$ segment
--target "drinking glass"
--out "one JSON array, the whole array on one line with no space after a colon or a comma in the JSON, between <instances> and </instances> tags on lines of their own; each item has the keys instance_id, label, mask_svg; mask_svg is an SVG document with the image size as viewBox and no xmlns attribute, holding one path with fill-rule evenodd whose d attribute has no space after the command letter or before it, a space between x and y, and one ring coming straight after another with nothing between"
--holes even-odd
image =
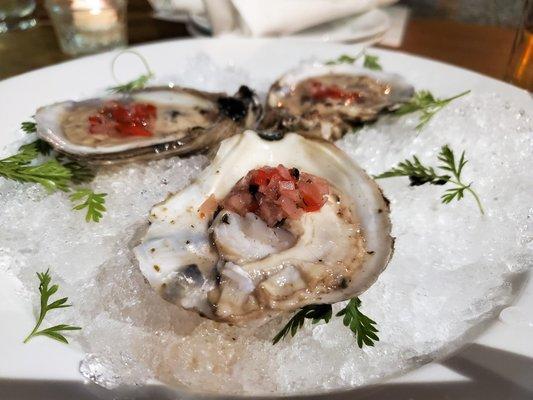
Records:
<instances>
[{"instance_id":1,"label":"drinking glass","mask_svg":"<svg viewBox=\"0 0 533 400\"><path fill-rule=\"evenodd\" d=\"M127 0L46 0L45 4L54 27L61 49L67 54L71 55L88 54L123 46L127 44L126 16Z\"/></svg>"},{"instance_id":2,"label":"drinking glass","mask_svg":"<svg viewBox=\"0 0 533 400\"><path fill-rule=\"evenodd\" d=\"M36 25L36 21L32 16L36 6L36 0L0 0L0 33L18 29L20 30L32 28Z\"/></svg>"},{"instance_id":3,"label":"drinking glass","mask_svg":"<svg viewBox=\"0 0 533 400\"><path fill-rule=\"evenodd\" d=\"M512 83L533 92L533 0L525 0L522 22L516 34L508 66L506 78Z\"/></svg>"}]
</instances>

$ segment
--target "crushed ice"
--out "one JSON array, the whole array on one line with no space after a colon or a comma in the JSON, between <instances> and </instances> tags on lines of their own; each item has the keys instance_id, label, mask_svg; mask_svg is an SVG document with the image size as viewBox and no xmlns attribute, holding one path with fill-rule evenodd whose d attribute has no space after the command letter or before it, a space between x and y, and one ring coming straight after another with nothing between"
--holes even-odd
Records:
<instances>
[{"instance_id":1,"label":"crushed ice","mask_svg":"<svg viewBox=\"0 0 533 400\"><path fill-rule=\"evenodd\" d=\"M387 117L344 138L338 144L371 174L379 173L416 154L429 165L435 165L439 148L446 143L457 152L464 150L469 161L463 172L485 203L486 215L482 217L471 197L448 205L440 204L441 186L409 187L406 177L379 181L391 203L396 249L392 262L373 287L362 295L364 311L379 323L380 340L374 348L357 349L350 332L339 321L305 327L296 337L273 346L270 340L283 323L278 320L256 329L238 328L203 320L162 301L150 288L132 262L129 245L153 204L185 186L206 165L207 159L201 156L114 167L101 172L91 186L107 195L108 212L99 224L86 224L81 213L73 212L65 193L47 194L37 186L0 180L1 221L0 240L0 262L20 278L35 304L35 272L51 267L52 275L75 306L50 316L58 321L83 326L83 330L71 337L87 354L81 369L85 376L109 388L122 383L139 384L155 378L169 384L189 386L192 390L250 394L304 392L361 385L400 372L452 350L467 339L472 330L510 301L513 293L511 278L532 265L533 217L531 175L533 168L533 117L498 96L470 94L443 109L420 134L416 132L417 114L399 118ZM202 55L177 76L161 79L204 89L234 91L241 83L248 83L264 95L270 83L231 66L223 69Z\"/></svg>"}]
</instances>

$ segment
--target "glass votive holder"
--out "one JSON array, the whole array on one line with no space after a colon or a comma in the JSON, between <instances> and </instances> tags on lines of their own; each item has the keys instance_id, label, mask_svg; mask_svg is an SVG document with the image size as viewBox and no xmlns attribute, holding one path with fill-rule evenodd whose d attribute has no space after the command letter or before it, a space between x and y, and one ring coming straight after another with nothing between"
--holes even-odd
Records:
<instances>
[{"instance_id":1,"label":"glass votive holder","mask_svg":"<svg viewBox=\"0 0 533 400\"><path fill-rule=\"evenodd\" d=\"M127 45L127 31L126 22L127 0L46 0L45 4L52 22L61 48L66 54L73 55L88 54Z\"/></svg>"}]
</instances>

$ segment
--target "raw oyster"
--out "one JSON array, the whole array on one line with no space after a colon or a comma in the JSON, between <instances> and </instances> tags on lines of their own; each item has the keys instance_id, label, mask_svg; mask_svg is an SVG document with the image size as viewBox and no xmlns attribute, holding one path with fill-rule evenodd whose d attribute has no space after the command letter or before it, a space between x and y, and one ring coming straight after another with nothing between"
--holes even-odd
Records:
<instances>
[{"instance_id":1,"label":"raw oyster","mask_svg":"<svg viewBox=\"0 0 533 400\"><path fill-rule=\"evenodd\" d=\"M207 149L234 134L255 126L261 116L262 109L253 91L243 85L234 96L228 96L222 93L209 93L187 88L172 87L155 87L139 90L126 95L114 95L77 102L67 101L40 108L35 115L38 136L49 143L59 152L67 155L72 158L95 164L108 164L136 159L149 159L172 155L182 155Z\"/></svg>"},{"instance_id":2,"label":"raw oyster","mask_svg":"<svg viewBox=\"0 0 533 400\"><path fill-rule=\"evenodd\" d=\"M335 140L364 122L376 120L381 112L394 109L400 104L409 100L415 90L398 75L378 72L348 64L333 65L313 64L290 71L273 84L267 96L266 113L262 126L266 129L289 131L294 131L307 136Z\"/></svg>"},{"instance_id":3,"label":"raw oyster","mask_svg":"<svg viewBox=\"0 0 533 400\"><path fill-rule=\"evenodd\" d=\"M213 161L191 185L152 208L149 219L150 224L140 244L133 248L141 271L155 290L166 300L215 320L233 323L244 323L251 320L266 320L284 311L294 310L308 304L337 302L354 297L368 288L387 265L393 247L388 205L376 183L346 155L333 144L291 133L279 141L264 140L252 130L223 141Z\"/></svg>"}]
</instances>

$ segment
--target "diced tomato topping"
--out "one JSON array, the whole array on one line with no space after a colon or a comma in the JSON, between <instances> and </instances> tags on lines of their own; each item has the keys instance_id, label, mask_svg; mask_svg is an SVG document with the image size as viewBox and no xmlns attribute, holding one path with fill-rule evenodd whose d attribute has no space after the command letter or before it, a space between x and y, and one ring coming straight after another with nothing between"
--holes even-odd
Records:
<instances>
[{"instance_id":1,"label":"diced tomato topping","mask_svg":"<svg viewBox=\"0 0 533 400\"><path fill-rule=\"evenodd\" d=\"M356 91L348 91L343 89L336 85L331 85L327 86L318 81L311 81L309 91L312 98L316 100L323 100L327 99L338 100L352 103L353 102L359 102L362 98L361 94Z\"/></svg>"},{"instance_id":2,"label":"diced tomato topping","mask_svg":"<svg viewBox=\"0 0 533 400\"><path fill-rule=\"evenodd\" d=\"M223 208L231 210L244 216L248 212L254 213L263 219L269 226L273 226L287 218L292 219L299 219L304 212L319 211L326 201L326 197L329 193L329 185L327 181L319 177L292 169L287 169L283 164L276 167L264 167L250 171L245 177L238 181L230 193L222 202Z\"/></svg>"},{"instance_id":3,"label":"diced tomato topping","mask_svg":"<svg viewBox=\"0 0 533 400\"><path fill-rule=\"evenodd\" d=\"M268 173L264 170L257 170L257 172L251 176L251 183L261 186L262 186L266 185L269 181L269 177Z\"/></svg>"},{"instance_id":4,"label":"diced tomato topping","mask_svg":"<svg viewBox=\"0 0 533 400\"><path fill-rule=\"evenodd\" d=\"M290 172L287 168L280 164L277 168L276 171L281 177L283 179L289 181L293 181L293 177L292 177Z\"/></svg>"},{"instance_id":5,"label":"diced tomato topping","mask_svg":"<svg viewBox=\"0 0 533 400\"><path fill-rule=\"evenodd\" d=\"M302 210L304 209L298 207L297 203L286 197L281 196L279 202L279 204L281 208L287 217L291 219L297 219L302 215L305 210Z\"/></svg>"},{"instance_id":6,"label":"diced tomato topping","mask_svg":"<svg viewBox=\"0 0 533 400\"><path fill-rule=\"evenodd\" d=\"M295 190L295 183L292 181L279 181L278 186L280 192L284 191L291 191Z\"/></svg>"},{"instance_id":7,"label":"diced tomato topping","mask_svg":"<svg viewBox=\"0 0 533 400\"><path fill-rule=\"evenodd\" d=\"M89 116L89 132L93 134L100 134L147 137L152 136L151 127L157 114L156 107L150 104L140 103L123 104L115 101L106 103L95 115Z\"/></svg>"}]
</instances>

